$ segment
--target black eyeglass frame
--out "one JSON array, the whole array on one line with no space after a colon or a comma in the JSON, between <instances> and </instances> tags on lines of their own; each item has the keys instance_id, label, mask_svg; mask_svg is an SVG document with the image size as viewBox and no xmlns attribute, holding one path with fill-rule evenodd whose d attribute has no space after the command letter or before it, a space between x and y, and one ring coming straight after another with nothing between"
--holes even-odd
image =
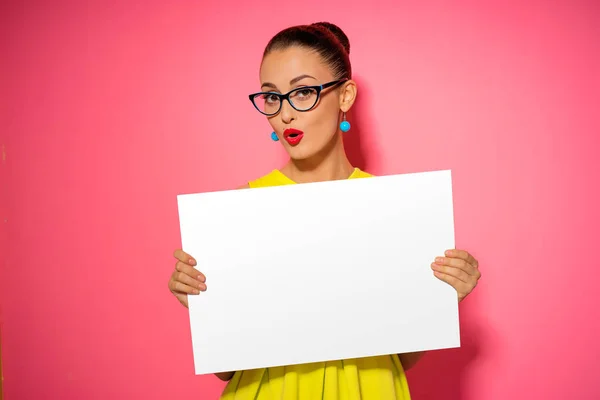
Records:
<instances>
[{"instance_id":1,"label":"black eyeglass frame","mask_svg":"<svg viewBox=\"0 0 600 400\"><path fill-rule=\"evenodd\" d=\"M285 94L282 94L274 92L258 92L249 95L249 98L255 108L262 114L268 116L273 116L280 112L284 100L287 100L290 105L296 110L300 112L306 112L311 110L318 104L321 93L324 89L338 85L349 80L347 77L343 79L335 80L321 85L305 86L299 87L292 90ZM317 97L314 104L309 109L299 109L294 106L293 102L289 99L292 94L298 91L306 90L307 89L312 89L316 90L316 95ZM274 113L266 113L257 106L254 100L258 95L273 95L279 97L279 108Z\"/></svg>"}]
</instances>

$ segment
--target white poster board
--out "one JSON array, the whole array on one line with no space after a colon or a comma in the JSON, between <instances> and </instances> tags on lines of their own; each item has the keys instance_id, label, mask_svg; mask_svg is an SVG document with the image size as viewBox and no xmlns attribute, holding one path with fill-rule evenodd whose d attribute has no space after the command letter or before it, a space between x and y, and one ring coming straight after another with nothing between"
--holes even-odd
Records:
<instances>
[{"instance_id":1,"label":"white poster board","mask_svg":"<svg viewBox=\"0 0 600 400\"><path fill-rule=\"evenodd\" d=\"M460 346L457 294L451 286L434 277L430 264L447 249L454 248L454 228L451 171L429 172L263 188L180 195L178 201L183 250L192 255L207 278L207 291L189 298L189 312L196 374L202 374L455 347Z\"/></svg>"}]
</instances>

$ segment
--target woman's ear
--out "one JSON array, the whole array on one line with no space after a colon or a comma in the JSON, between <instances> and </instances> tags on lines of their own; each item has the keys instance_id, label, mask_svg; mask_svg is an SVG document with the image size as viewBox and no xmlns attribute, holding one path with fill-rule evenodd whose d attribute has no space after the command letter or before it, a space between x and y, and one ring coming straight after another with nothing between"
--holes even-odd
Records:
<instances>
[{"instance_id":1,"label":"woman's ear","mask_svg":"<svg viewBox=\"0 0 600 400\"><path fill-rule=\"evenodd\" d=\"M339 100L340 104L340 108L343 112L347 112L351 108L355 101L357 93L357 87L355 81L351 80L345 82L341 89L340 94Z\"/></svg>"}]
</instances>

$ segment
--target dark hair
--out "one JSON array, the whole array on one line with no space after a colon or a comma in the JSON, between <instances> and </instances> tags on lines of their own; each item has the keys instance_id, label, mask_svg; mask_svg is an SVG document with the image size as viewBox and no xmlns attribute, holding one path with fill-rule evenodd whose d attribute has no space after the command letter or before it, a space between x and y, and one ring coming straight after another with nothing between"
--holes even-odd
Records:
<instances>
[{"instance_id":1,"label":"dark hair","mask_svg":"<svg viewBox=\"0 0 600 400\"><path fill-rule=\"evenodd\" d=\"M319 22L309 25L302 25L290 27L283 30L276 34L268 43L263 54L263 58L272 51L277 50L282 50L294 46L304 47L313 50L319 54L323 60L331 69L335 79L351 78L351 64L349 58L350 46L349 39L339 27L331 23L325 22Z\"/></svg>"}]
</instances>

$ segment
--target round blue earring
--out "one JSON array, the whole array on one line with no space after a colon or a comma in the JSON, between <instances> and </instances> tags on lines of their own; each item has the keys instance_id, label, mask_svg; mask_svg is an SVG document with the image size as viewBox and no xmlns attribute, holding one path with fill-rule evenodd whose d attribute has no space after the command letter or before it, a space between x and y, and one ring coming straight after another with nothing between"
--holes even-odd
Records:
<instances>
[{"instance_id":1,"label":"round blue earring","mask_svg":"<svg viewBox=\"0 0 600 400\"><path fill-rule=\"evenodd\" d=\"M271 139L274 141L278 141L279 139L276 133L277 132L272 132L271 135Z\"/></svg>"},{"instance_id":2,"label":"round blue earring","mask_svg":"<svg viewBox=\"0 0 600 400\"><path fill-rule=\"evenodd\" d=\"M351 126L349 122L347 121L346 120L346 113L343 113L343 120L340 124L340 130L343 132L347 132L350 130Z\"/></svg>"}]
</instances>

